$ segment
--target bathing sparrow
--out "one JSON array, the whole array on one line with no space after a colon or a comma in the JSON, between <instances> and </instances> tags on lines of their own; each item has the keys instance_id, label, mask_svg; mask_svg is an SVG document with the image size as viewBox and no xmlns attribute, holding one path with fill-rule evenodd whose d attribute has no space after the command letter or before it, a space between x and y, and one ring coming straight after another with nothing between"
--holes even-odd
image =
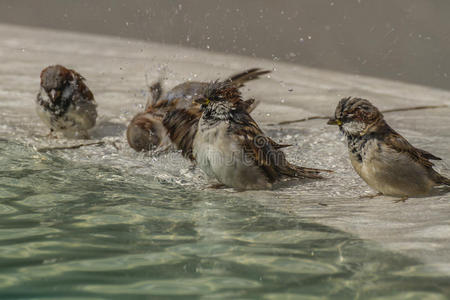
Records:
<instances>
[{"instance_id":1,"label":"bathing sparrow","mask_svg":"<svg viewBox=\"0 0 450 300\"><path fill-rule=\"evenodd\" d=\"M200 117L200 105L194 102L194 100L204 96L205 90L209 83L207 82L185 82L176 86L169 91L162 97L161 81L158 81L150 87L151 100L148 101L145 111L137 114L131 121L127 130L127 139L130 146L137 151L146 151L153 149L170 146L170 140L166 129L162 124L163 119L168 112L170 115L166 120L166 124L173 132L173 143L179 149L189 149L185 151L190 153L192 141L195 134L197 122ZM231 76L225 80L231 83L238 88L244 86L245 82L255 79L262 75L269 73L271 71L254 68ZM182 110L187 113L182 113L174 115L169 113L175 110ZM253 103L249 110L255 109L257 104Z\"/></svg>"},{"instance_id":2,"label":"bathing sparrow","mask_svg":"<svg viewBox=\"0 0 450 300\"><path fill-rule=\"evenodd\" d=\"M434 185L450 185L450 180L436 172L433 168L433 163L429 160L441 160L427 151L416 148L387 124L379 110L366 99L348 97L343 99L338 103L335 113L335 117L328 121L328 125L338 125L340 130L346 137L352 166L361 178L372 188L385 195L398 196L405 200L410 196L423 195L428 194Z\"/></svg>"},{"instance_id":3,"label":"bathing sparrow","mask_svg":"<svg viewBox=\"0 0 450 300\"><path fill-rule=\"evenodd\" d=\"M170 140L167 134L167 132L162 123L162 119L170 106L167 100L160 100L162 92L161 82L158 81L149 87L150 96L148 98L145 111L135 115L128 126L127 131L127 140L130 147L137 151L147 151L161 147L168 146L171 144Z\"/></svg>"},{"instance_id":4,"label":"bathing sparrow","mask_svg":"<svg viewBox=\"0 0 450 300\"><path fill-rule=\"evenodd\" d=\"M36 97L37 113L43 122L50 127L50 136L53 131L62 132L65 137L74 138L88 138L87 130L93 127L96 122L97 113L96 109L97 105L91 92L84 82L86 80L80 74L73 70L64 67L60 65L55 65L45 68L41 73L40 90Z\"/></svg>"},{"instance_id":5,"label":"bathing sparrow","mask_svg":"<svg viewBox=\"0 0 450 300\"><path fill-rule=\"evenodd\" d=\"M196 102L202 104L202 113L192 146L193 150L192 155L198 165L210 178L214 179L227 186L241 190L254 189L265 189L272 188L272 184L284 177L311 178L318 179L322 177L318 173L323 170L300 167L292 164L287 161L283 152L279 150L280 146L264 134L248 112L247 108L251 101L243 101L237 87L227 82L216 82L209 84L205 91L204 97L198 98Z\"/></svg>"}]
</instances>

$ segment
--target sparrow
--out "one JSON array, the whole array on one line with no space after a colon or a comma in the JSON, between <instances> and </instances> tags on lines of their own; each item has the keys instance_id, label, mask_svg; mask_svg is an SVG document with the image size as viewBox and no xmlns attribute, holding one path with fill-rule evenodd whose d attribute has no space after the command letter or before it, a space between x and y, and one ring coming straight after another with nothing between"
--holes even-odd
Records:
<instances>
[{"instance_id":1,"label":"sparrow","mask_svg":"<svg viewBox=\"0 0 450 300\"><path fill-rule=\"evenodd\" d=\"M167 132L162 123L162 119L167 111L171 106L167 100L160 100L162 92L161 82L159 81L149 86L150 96L147 102L145 111L136 114L130 122L127 129L127 140L130 147L139 152L142 151L146 151L171 145Z\"/></svg>"},{"instance_id":2,"label":"sparrow","mask_svg":"<svg viewBox=\"0 0 450 300\"><path fill-rule=\"evenodd\" d=\"M450 180L434 170L432 160L442 160L426 151L414 147L403 137L388 125L380 111L366 99L348 97L341 99L336 108L335 117L328 121L328 125L337 125L346 138L352 166L361 178L372 188L385 195L400 197L402 202L411 196L427 195L435 185L450 185Z\"/></svg>"},{"instance_id":3,"label":"sparrow","mask_svg":"<svg viewBox=\"0 0 450 300\"><path fill-rule=\"evenodd\" d=\"M229 82L222 82L216 81L208 85L204 93L204 97L197 98L196 102L201 104L202 112L193 142L192 148L192 155L200 169L204 171L210 178L215 179L222 184L239 190L260 189L271 189L274 183L283 178L289 177L318 179L322 178L319 174L323 170L300 167L292 164L287 161L284 154L280 149L285 145L280 145L264 134L248 112L248 107L253 100L243 101L237 87Z\"/></svg>"},{"instance_id":4,"label":"sparrow","mask_svg":"<svg viewBox=\"0 0 450 300\"><path fill-rule=\"evenodd\" d=\"M202 82L192 81L181 83L170 90L162 97L162 86L161 79L150 87L150 93L151 97L147 102L146 109L142 112L138 113L131 121L127 130L127 139L130 147L138 151L148 151L154 149L160 149L170 147L171 143L166 127L168 125L174 134L173 141L177 149L188 149L182 153L191 153L191 146L197 123L201 115L200 105L193 101L204 96L205 91L209 84L208 82ZM248 81L259 78L259 76L269 73L270 71L257 68L253 68L231 76L224 81L229 82L238 88L242 87ZM188 119L180 118L183 114L179 114L172 119L171 117L166 118L166 124L163 125L163 120L165 116L175 110L182 110L186 111L188 115ZM253 110L257 104L253 102L249 110Z\"/></svg>"},{"instance_id":5,"label":"sparrow","mask_svg":"<svg viewBox=\"0 0 450 300\"><path fill-rule=\"evenodd\" d=\"M50 137L54 131L62 132L65 137L74 138L89 138L87 131L95 125L97 116L97 106L93 94L85 84L85 78L75 71L60 65L54 65L46 68L41 72L40 79L40 90L37 95L36 102L37 114L46 125L50 127Z\"/></svg>"}]
</instances>

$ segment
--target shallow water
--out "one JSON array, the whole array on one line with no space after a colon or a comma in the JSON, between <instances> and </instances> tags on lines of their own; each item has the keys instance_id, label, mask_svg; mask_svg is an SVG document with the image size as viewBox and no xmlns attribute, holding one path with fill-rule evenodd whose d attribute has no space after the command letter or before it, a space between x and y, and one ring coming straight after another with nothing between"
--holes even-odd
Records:
<instances>
[{"instance_id":1,"label":"shallow water","mask_svg":"<svg viewBox=\"0 0 450 300\"><path fill-rule=\"evenodd\" d=\"M0 139L0 204L1 208L0 231L0 289L3 299L33 298L40 299L126 299L147 299L153 296L162 299L299 299L318 299L327 296L333 299L366 298L381 299L443 299L450 294L448 277L434 273L413 259L380 249L375 243L367 242L346 233L259 205L249 193L235 193L194 189L130 171L99 164L76 163L51 153L39 153L32 148L19 143Z\"/></svg>"},{"instance_id":2,"label":"shallow water","mask_svg":"<svg viewBox=\"0 0 450 300\"><path fill-rule=\"evenodd\" d=\"M357 95L371 99L382 109L424 105L450 105L448 92L376 79L321 71L273 62L139 42L0 25L0 258L0 299L131 299L135 298L180 299L324 299L445 299L450 297L450 216L449 193L409 199L406 203L394 203L389 196L361 200L360 195L374 193L354 172L349 162L347 151L336 130L318 120L284 126L269 126L273 123L316 115L331 115L339 97ZM294 145L285 149L289 161L300 165L335 170L325 180L293 182L281 185L274 191L237 192L231 189L215 190L209 188L206 178L178 153L143 155L130 150L124 135L129 120L145 103L145 74L151 82L166 72L165 88L169 88L186 80L207 80L222 78L252 66L274 70L268 77L251 83L242 90L247 97L256 97L261 103L252 115L265 131L277 141ZM75 68L86 77L98 103L99 119L91 133L92 141L101 141L104 145L68 150L48 150L48 148L75 145L85 141L44 138L48 130L34 112L34 101L39 85L39 72L45 66L57 62ZM388 122L415 145L443 158L436 166L444 174L450 174L448 145L450 136L449 123L450 109L385 114Z\"/></svg>"}]
</instances>

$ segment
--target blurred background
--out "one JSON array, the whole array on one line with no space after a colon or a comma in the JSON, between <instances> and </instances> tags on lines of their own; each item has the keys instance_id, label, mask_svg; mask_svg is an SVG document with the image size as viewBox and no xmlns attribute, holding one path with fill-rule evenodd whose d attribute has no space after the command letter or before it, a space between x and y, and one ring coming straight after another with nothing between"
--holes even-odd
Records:
<instances>
[{"instance_id":1,"label":"blurred background","mask_svg":"<svg viewBox=\"0 0 450 300\"><path fill-rule=\"evenodd\" d=\"M258 57L304 65L312 67L385 78L441 88L450 90L450 0L284 0L194 0L188 1L166 0L129 0L125 1L101 0L80 0L76 1L50 0L0 0L0 22L20 25L109 35L191 47L212 51Z\"/></svg>"}]
</instances>

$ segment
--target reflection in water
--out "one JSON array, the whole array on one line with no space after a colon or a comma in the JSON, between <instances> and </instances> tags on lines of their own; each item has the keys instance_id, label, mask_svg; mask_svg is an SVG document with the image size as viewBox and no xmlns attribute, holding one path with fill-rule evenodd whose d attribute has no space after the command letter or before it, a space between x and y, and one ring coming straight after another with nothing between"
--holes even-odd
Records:
<instances>
[{"instance_id":1,"label":"reflection in water","mask_svg":"<svg viewBox=\"0 0 450 300\"><path fill-rule=\"evenodd\" d=\"M313 300L325 295L333 299L365 298L400 299L443 299L449 294L448 277L436 276L420 268L417 262L394 253L380 250L377 246L331 228L300 221L295 217L261 207L247 194L188 190L181 186L157 181L147 176L138 176L119 169L97 165L74 163L49 154L42 154L21 145L0 141L0 252L0 287L2 298L82 297L103 299L146 298L156 296L162 299L194 299L203 298L228 299L247 298L264 299L296 298L301 295Z\"/></svg>"}]
</instances>

